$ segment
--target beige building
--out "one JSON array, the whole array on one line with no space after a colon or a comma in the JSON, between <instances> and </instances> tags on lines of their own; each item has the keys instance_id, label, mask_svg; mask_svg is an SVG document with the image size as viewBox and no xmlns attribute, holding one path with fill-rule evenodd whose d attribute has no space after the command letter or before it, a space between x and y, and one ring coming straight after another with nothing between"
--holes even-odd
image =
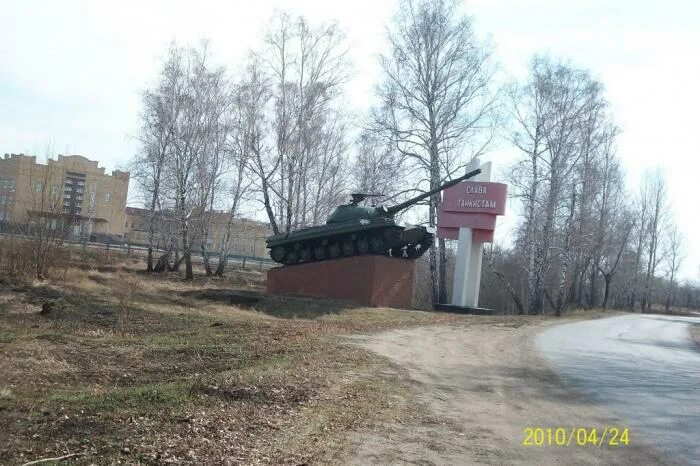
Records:
<instances>
[{"instance_id":1,"label":"beige building","mask_svg":"<svg viewBox=\"0 0 700 466\"><path fill-rule=\"evenodd\" d=\"M264 223L247 219L235 219L232 225L231 234L229 242L229 254L241 256L262 257L268 257L265 242L265 238L271 234L268 225ZM126 238L130 244L148 246L149 210L134 207L126 207ZM179 224L175 216L168 213L158 213L155 223L154 247L162 250L174 237L175 241L180 238ZM212 253L216 253L220 251L229 219L229 212L212 212L207 245L207 250ZM190 235L193 253L201 249L200 231L199 225L195 219L190 225Z\"/></svg>"},{"instance_id":2,"label":"beige building","mask_svg":"<svg viewBox=\"0 0 700 466\"><path fill-rule=\"evenodd\" d=\"M116 170L110 175L95 162L79 155L58 155L57 159L51 159L45 164L37 163L36 157L22 154L6 154L0 160L0 222L15 225L27 225L39 217L52 219L53 224L60 223L67 226L71 236L99 240L123 238L125 231L125 210L130 173Z\"/></svg>"}]
</instances>

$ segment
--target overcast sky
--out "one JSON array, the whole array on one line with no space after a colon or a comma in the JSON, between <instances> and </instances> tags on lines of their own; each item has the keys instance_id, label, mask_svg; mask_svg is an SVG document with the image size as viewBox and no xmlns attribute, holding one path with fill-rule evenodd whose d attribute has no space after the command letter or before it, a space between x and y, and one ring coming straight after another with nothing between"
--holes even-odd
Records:
<instances>
[{"instance_id":1,"label":"overcast sky","mask_svg":"<svg viewBox=\"0 0 700 466\"><path fill-rule=\"evenodd\" d=\"M183 44L209 38L217 61L234 69L250 48L257 46L271 15L278 9L305 16L312 22L336 20L345 32L351 45L350 56L356 71L347 95L351 106L359 115L371 102L373 85L377 78L377 55L385 45L384 27L397 5L389 0L200 1L102 2L0 0L0 152L35 152L51 140L59 153L77 153L98 161L109 170L124 166L137 148L130 136L136 133L140 91L152 82L168 43L174 39ZM605 84L615 119L623 130L618 146L630 191L635 191L643 170L660 164L668 180L673 213L685 235L687 255L681 276L696 279L700 272L700 214L698 189L700 166L697 141L700 101L700 3L696 0L605 0L583 1L538 0L466 0L464 9L473 17L477 33L493 44L503 80L524 76L533 52L570 59L573 64L587 68ZM512 153L503 143L489 155L499 171L512 161ZM501 224L499 236L503 242L514 219L512 215Z\"/></svg>"}]
</instances>

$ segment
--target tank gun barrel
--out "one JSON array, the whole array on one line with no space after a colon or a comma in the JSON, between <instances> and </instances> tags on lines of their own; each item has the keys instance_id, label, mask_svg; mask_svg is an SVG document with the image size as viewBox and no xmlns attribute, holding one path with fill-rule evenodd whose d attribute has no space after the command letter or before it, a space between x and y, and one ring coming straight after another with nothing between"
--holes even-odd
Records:
<instances>
[{"instance_id":1,"label":"tank gun barrel","mask_svg":"<svg viewBox=\"0 0 700 466\"><path fill-rule=\"evenodd\" d=\"M453 186L463 181L473 177L481 173L481 169L476 169L462 176L448 182L434 189L419 195L399 204L387 208L387 212L392 216L397 213L413 205L418 202L431 196L443 190Z\"/></svg>"}]
</instances>

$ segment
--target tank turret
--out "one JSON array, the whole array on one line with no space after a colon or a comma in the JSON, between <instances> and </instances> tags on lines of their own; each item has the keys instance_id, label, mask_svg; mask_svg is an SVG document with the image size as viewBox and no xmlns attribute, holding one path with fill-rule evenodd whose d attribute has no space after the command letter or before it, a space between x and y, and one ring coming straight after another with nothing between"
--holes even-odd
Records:
<instances>
[{"instance_id":1,"label":"tank turret","mask_svg":"<svg viewBox=\"0 0 700 466\"><path fill-rule=\"evenodd\" d=\"M278 234L268 237L266 241L272 259L277 262L289 265L359 255L384 255L412 260L421 256L433 244L433 235L423 226L402 227L394 222L394 215L435 194L456 184L479 174L481 170L477 169L425 193L421 194L394 206L364 206L358 205L365 199L378 196L374 194L354 193L349 204L338 206L327 220L325 225L306 228L287 233Z\"/></svg>"}]
</instances>

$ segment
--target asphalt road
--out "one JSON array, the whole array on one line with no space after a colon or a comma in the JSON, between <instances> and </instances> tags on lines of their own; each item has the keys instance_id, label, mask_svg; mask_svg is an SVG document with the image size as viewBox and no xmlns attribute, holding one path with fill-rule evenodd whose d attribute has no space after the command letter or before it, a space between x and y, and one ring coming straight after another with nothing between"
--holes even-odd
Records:
<instances>
[{"instance_id":1,"label":"asphalt road","mask_svg":"<svg viewBox=\"0 0 700 466\"><path fill-rule=\"evenodd\" d=\"M690 338L688 329L691 324L700 324L700 318L652 315L624 315L604 319L584 321L552 327L537 336L537 347L568 383L585 396L600 404L628 422L631 443L638 438L653 446L668 459L690 464L700 464L700 350Z\"/></svg>"}]
</instances>

